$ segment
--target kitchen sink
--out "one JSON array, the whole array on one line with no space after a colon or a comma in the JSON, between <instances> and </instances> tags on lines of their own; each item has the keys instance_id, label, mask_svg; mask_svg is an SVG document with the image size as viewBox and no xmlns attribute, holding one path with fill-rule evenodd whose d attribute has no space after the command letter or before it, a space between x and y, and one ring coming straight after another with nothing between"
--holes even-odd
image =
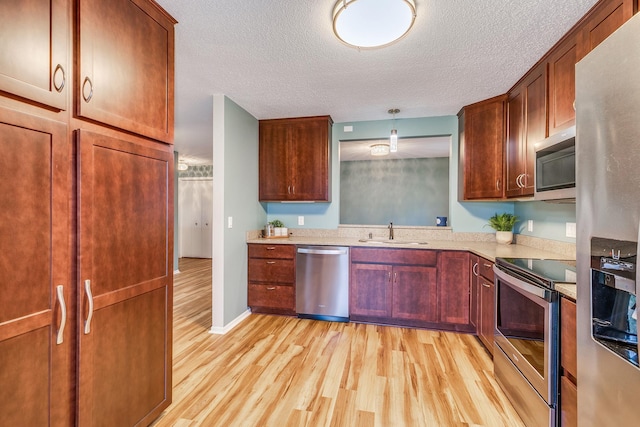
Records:
<instances>
[{"instance_id":1,"label":"kitchen sink","mask_svg":"<svg viewBox=\"0 0 640 427\"><path fill-rule=\"evenodd\" d=\"M368 243L390 244L407 245L427 245L428 243L424 241L412 240L400 240L392 239L394 240L384 239L360 239L359 242Z\"/></svg>"}]
</instances>

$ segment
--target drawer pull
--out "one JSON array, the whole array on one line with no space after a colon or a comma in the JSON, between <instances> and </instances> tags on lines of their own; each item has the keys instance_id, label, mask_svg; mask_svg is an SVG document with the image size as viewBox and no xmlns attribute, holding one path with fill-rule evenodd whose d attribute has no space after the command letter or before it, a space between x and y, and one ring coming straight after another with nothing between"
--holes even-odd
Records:
<instances>
[{"instance_id":1,"label":"drawer pull","mask_svg":"<svg viewBox=\"0 0 640 427\"><path fill-rule=\"evenodd\" d=\"M265 288L270 291L273 290L274 290L277 288L275 287L269 287Z\"/></svg>"},{"instance_id":2,"label":"drawer pull","mask_svg":"<svg viewBox=\"0 0 640 427\"><path fill-rule=\"evenodd\" d=\"M65 302L64 298L64 294L63 285L58 285L56 288L57 297L60 305L61 317L60 325L58 330L56 342L58 345L63 343L64 331L66 325L67 311Z\"/></svg>"},{"instance_id":3,"label":"drawer pull","mask_svg":"<svg viewBox=\"0 0 640 427\"><path fill-rule=\"evenodd\" d=\"M268 261L265 263L270 264L274 264L277 262L273 261Z\"/></svg>"},{"instance_id":4,"label":"drawer pull","mask_svg":"<svg viewBox=\"0 0 640 427\"><path fill-rule=\"evenodd\" d=\"M484 267L487 268L491 269L492 267L492 265L491 264L483 263Z\"/></svg>"},{"instance_id":5,"label":"drawer pull","mask_svg":"<svg viewBox=\"0 0 640 427\"><path fill-rule=\"evenodd\" d=\"M275 250L275 247L268 247L265 249L270 251Z\"/></svg>"},{"instance_id":6,"label":"drawer pull","mask_svg":"<svg viewBox=\"0 0 640 427\"><path fill-rule=\"evenodd\" d=\"M91 280L85 280L85 291L88 302L88 312L84 327L84 333L85 335L90 333L90 329L91 321L93 316L94 306L93 297L91 289Z\"/></svg>"},{"instance_id":7,"label":"drawer pull","mask_svg":"<svg viewBox=\"0 0 640 427\"><path fill-rule=\"evenodd\" d=\"M489 288L491 286L488 284L483 282L482 286Z\"/></svg>"}]
</instances>

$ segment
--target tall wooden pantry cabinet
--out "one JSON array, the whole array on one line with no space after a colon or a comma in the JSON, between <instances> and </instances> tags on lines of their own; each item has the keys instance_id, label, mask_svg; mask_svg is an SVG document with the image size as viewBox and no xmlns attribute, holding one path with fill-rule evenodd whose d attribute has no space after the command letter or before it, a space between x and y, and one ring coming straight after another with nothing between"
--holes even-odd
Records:
<instances>
[{"instance_id":1,"label":"tall wooden pantry cabinet","mask_svg":"<svg viewBox=\"0 0 640 427\"><path fill-rule=\"evenodd\" d=\"M0 4L0 183L0 327L0 425L42 426L149 425L171 402L173 259L173 132L174 20L152 0L24 0Z\"/></svg>"}]
</instances>

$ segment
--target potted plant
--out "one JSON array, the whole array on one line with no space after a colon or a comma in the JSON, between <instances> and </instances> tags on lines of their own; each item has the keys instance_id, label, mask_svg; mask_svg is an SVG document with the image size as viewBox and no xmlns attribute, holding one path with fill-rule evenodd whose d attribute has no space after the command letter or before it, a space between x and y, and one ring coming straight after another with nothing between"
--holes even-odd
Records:
<instances>
[{"instance_id":1,"label":"potted plant","mask_svg":"<svg viewBox=\"0 0 640 427\"><path fill-rule=\"evenodd\" d=\"M269 222L274 228L274 232L275 236L287 236L288 231L289 230L285 227L283 222L277 219L276 219Z\"/></svg>"},{"instance_id":2,"label":"potted plant","mask_svg":"<svg viewBox=\"0 0 640 427\"><path fill-rule=\"evenodd\" d=\"M496 242L503 244L511 244L513 239L513 228L518 219L515 215L507 213L498 214L496 212L488 221L488 225L496 231Z\"/></svg>"}]
</instances>

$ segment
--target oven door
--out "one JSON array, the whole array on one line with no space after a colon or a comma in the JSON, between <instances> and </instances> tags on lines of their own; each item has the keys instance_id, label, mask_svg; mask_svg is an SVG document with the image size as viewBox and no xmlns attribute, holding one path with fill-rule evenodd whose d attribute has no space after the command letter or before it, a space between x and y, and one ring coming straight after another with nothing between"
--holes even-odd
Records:
<instances>
[{"instance_id":1,"label":"oven door","mask_svg":"<svg viewBox=\"0 0 640 427\"><path fill-rule=\"evenodd\" d=\"M531 385L550 406L554 406L557 400L558 346L558 292L535 285L516 277L494 266L496 285L496 321L495 342Z\"/></svg>"}]
</instances>

